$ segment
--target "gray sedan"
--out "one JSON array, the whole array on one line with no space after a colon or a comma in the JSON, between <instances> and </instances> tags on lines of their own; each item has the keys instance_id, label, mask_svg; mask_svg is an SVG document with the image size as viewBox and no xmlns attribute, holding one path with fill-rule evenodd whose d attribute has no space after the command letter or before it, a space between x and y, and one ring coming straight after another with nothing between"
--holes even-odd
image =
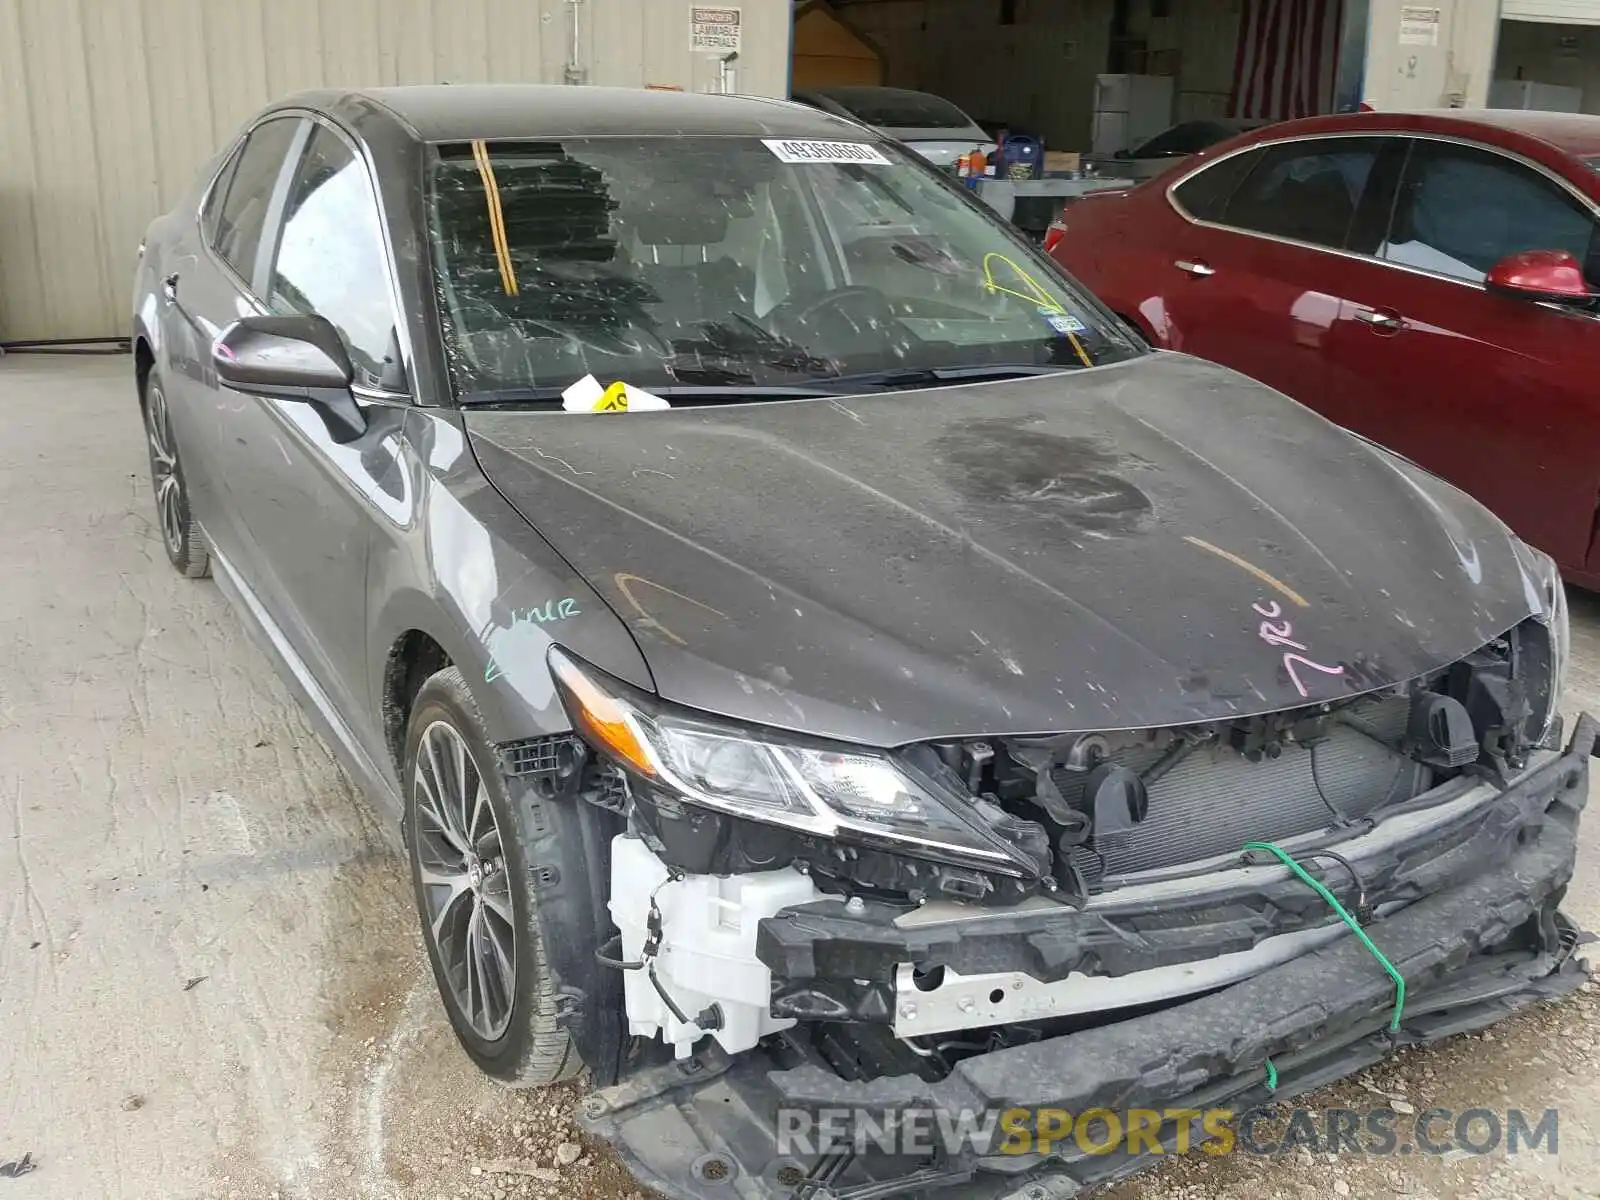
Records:
<instances>
[{"instance_id":1,"label":"gray sedan","mask_svg":"<svg viewBox=\"0 0 1600 1200\"><path fill-rule=\"evenodd\" d=\"M133 299L136 380L167 556L184 576L215 574L363 790L400 828L429 962L459 1044L489 1077L524 1086L591 1071L584 1121L668 1196L1071 1194L1190 1134L1170 1125L1107 1155L1067 1153L1060 1116L1135 1102L1157 1112L1248 1108L1366 1066L1395 1047L1480 1027L1581 983L1577 931L1560 911L1597 726L1585 716L1564 738L1558 708L1568 635L1556 568L1463 494L1251 380L1194 358L1145 350L1098 302L964 190L858 123L782 101L593 88L451 86L301 94L253 118L142 244ZM864 1116L870 1126L818 1129L816 1110ZM947 1116L937 1154L913 1146Z\"/></svg>"}]
</instances>

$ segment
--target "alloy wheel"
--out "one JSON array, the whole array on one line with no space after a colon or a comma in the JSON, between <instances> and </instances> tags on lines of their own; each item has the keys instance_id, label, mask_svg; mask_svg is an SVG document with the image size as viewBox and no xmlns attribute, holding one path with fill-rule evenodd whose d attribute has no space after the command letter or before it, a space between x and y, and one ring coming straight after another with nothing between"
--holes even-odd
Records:
<instances>
[{"instance_id":1,"label":"alloy wheel","mask_svg":"<svg viewBox=\"0 0 1600 1200\"><path fill-rule=\"evenodd\" d=\"M178 472L176 448L164 394L159 387L151 386L148 393L146 408L146 421L151 463L153 488L164 539L171 554L177 556L182 554L186 522L183 510L182 482Z\"/></svg>"},{"instance_id":2,"label":"alloy wheel","mask_svg":"<svg viewBox=\"0 0 1600 1200\"><path fill-rule=\"evenodd\" d=\"M501 836L484 780L461 734L448 722L436 721L424 730L417 749L412 785L414 861L425 905L425 923L458 1010L476 1034L488 1042L500 1039L510 1024L516 981L516 940L509 881Z\"/></svg>"}]
</instances>

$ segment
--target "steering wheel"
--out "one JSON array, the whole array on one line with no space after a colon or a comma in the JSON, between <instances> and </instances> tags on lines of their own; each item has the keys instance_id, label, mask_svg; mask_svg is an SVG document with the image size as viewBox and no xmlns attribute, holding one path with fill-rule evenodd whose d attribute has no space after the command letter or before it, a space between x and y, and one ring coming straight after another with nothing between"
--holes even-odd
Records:
<instances>
[{"instance_id":1,"label":"steering wheel","mask_svg":"<svg viewBox=\"0 0 1600 1200\"><path fill-rule=\"evenodd\" d=\"M798 341L808 342L808 335L820 333L837 349L872 336L874 327L885 332L894 328L897 316L888 299L877 289L863 285L845 285L808 300L789 300L778 305L768 315L768 323L776 329L793 331ZM885 335L881 331L875 337L880 339Z\"/></svg>"},{"instance_id":2,"label":"steering wheel","mask_svg":"<svg viewBox=\"0 0 1600 1200\"><path fill-rule=\"evenodd\" d=\"M809 323L819 314L838 308L844 308L848 313L848 306L859 300L867 301L875 311L873 315L892 315L892 311L883 295L877 289L863 285L847 285L834 289L798 306L785 315L798 323Z\"/></svg>"}]
</instances>

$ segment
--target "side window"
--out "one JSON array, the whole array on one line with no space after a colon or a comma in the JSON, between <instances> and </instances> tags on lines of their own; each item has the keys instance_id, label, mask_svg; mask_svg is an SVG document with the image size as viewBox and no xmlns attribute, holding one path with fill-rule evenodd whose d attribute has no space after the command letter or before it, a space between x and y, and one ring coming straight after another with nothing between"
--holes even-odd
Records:
<instances>
[{"instance_id":1,"label":"side window","mask_svg":"<svg viewBox=\"0 0 1600 1200\"><path fill-rule=\"evenodd\" d=\"M215 244L223 204L229 185L242 153L243 145L235 149L215 176L201 215L202 236L208 244Z\"/></svg>"},{"instance_id":2,"label":"side window","mask_svg":"<svg viewBox=\"0 0 1600 1200\"><path fill-rule=\"evenodd\" d=\"M218 216L213 245L218 254L248 283L252 281L265 218L274 186L299 123L299 118L280 118L263 123L254 130L236 156Z\"/></svg>"},{"instance_id":3,"label":"side window","mask_svg":"<svg viewBox=\"0 0 1600 1200\"><path fill-rule=\"evenodd\" d=\"M1232 195L1239 185L1249 174L1264 152L1260 148L1237 154L1199 170L1176 186L1172 195L1190 215L1199 220L1214 221L1220 220Z\"/></svg>"},{"instance_id":4,"label":"side window","mask_svg":"<svg viewBox=\"0 0 1600 1200\"><path fill-rule=\"evenodd\" d=\"M393 378L394 366L384 369L391 354L395 322L378 208L365 167L337 135L319 125L310 139L290 184L267 296L268 307L279 314L317 314L329 320L342 334L357 372L372 384Z\"/></svg>"},{"instance_id":5,"label":"side window","mask_svg":"<svg viewBox=\"0 0 1600 1200\"><path fill-rule=\"evenodd\" d=\"M1323 138L1271 146L1229 201L1222 223L1235 227L1333 248L1343 248L1356 210L1380 148L1380 139L1369 137Z\"/></svg>"},{"instance_id":6,"label":"side window","mask_svg":"<svg viewBox=\"0 0 1600 1200\"><path fill-rule=\"evenodd\" d=\"M1584 262L1596 233L1593 215L1564 189L1535 170L1501 154L1469 146L1416 139L1402 181L1389 236L1380 253L1389 260L1467 280L1481 281L1492 266L1510 254L1536 249L1568 251Z\"/></svg>"}]
</instances>

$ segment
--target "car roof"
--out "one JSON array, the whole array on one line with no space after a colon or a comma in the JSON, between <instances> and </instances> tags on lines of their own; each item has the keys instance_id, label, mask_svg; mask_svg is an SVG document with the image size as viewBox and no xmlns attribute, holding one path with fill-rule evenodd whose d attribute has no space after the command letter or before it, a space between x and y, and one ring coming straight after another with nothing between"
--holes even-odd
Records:
<instances>
[{"instance_id":1,"label":"car roof","mask_svg":"<svg viewBox=\"0 0 1600 1200\"><path fill-rule=\"evenodd\" d=\"M303 93L287 102L333 111L364 101L387 110L417 138L428 142L606 135L728 135L862 139L862 127L808 106L760 97L717 95L635 88L533 84L452 84L379 87L356 91Z\"/></svg>"},{"instance_id":2,"label":"car roof","mask_svg":"<svg viewBox=\"0 0 1600 1200\"><path fill-rule=\"evenodd\" d=\"M1500 109L1444 109L1388 112L1366 112L1280 122L1254 131L1249 140L1276 140L1321 133L1370 132L1429 132L1467 137L1512 147L1524 139L1541 142L1563 154L1578 156L1600 153L1600 115Z\"/></svg>"}]
</instances>

